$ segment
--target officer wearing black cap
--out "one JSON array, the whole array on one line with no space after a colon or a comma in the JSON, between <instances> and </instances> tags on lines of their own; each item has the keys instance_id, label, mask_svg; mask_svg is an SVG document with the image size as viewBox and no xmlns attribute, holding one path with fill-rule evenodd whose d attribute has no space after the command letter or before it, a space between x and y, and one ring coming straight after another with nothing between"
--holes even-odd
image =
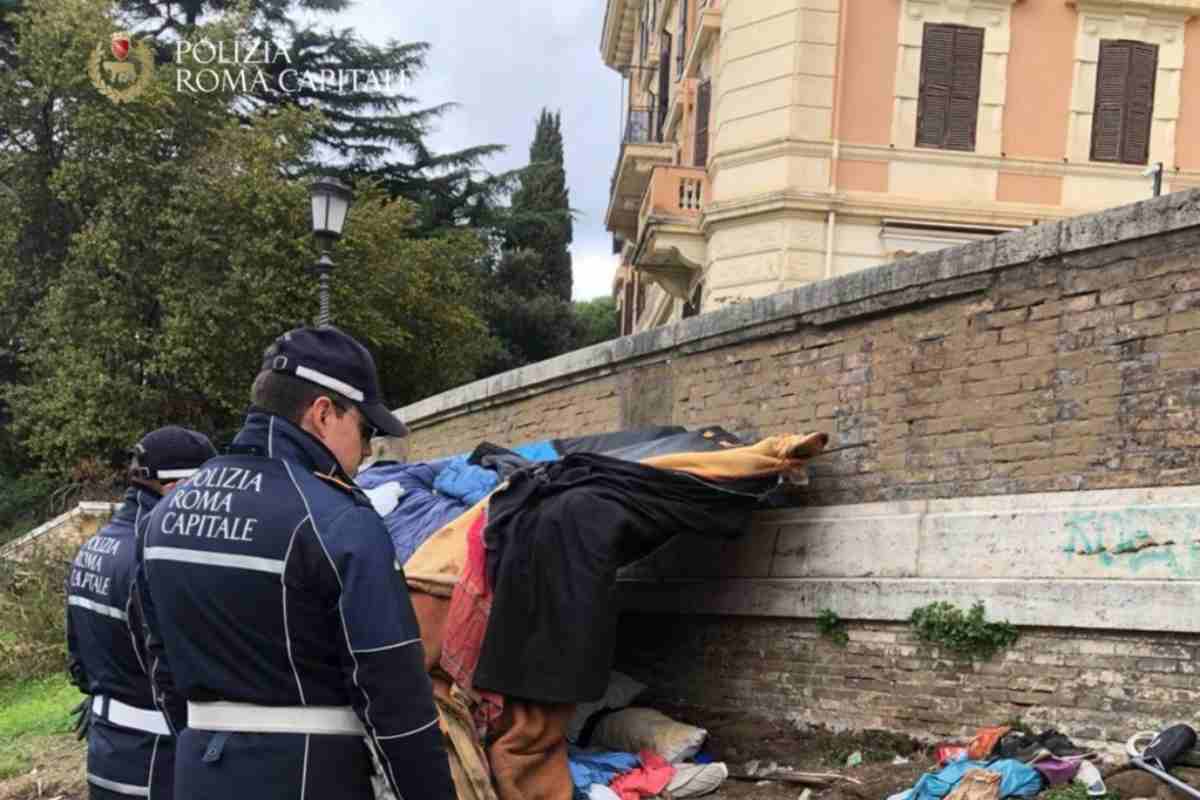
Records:
<instances>
[{"instance_id":1,"label":"officer wearing black cap","mask_svg":"<svg viewBox=\"0 0 1200 800\"><path fill-rule=\"evenodd\" d=\"M415 615L382 520L352 481L376 430L398 437L408 429L384 407L374 361L364 346L334 327L290 330L269 347L252 390L252 408L231 449L165 497L147 521L144 545L148 621L170 664L170 677L161 690L184 701L165 704L184 729L177 746L176 783L178 798L372 798L372 757L393 791L406 800L441 800L455 797Z\"/></svg>"},{"instance_id":2,"label":"officer wearing black cap","mask_svg":"<svg viewBox=\"0 0 1200 800\"><path fill-rule=\"evenodd\" d=\"M148 797L157 800L172 798L174 739L163 715L156 707L151 686L136 585L136 529L162 497L164 489L189 476L216 453L210 441L198 432L172 426L150 432L131 449L130 482L122 505L110 522L82 546L72 565L68 579L67 629L71 679L89 697L80 711L89 718L87 775L91 798Z\"/></svg>"}]
</instances>

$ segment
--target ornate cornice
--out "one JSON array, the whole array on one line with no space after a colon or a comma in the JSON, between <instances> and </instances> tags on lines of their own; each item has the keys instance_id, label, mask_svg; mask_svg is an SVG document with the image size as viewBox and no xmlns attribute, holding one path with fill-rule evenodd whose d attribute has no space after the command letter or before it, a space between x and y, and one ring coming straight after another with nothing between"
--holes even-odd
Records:
<instances>
[{"instance_id":1,"label":"ornate cornice","mask_svg":"<svg viewBox=\"0 0 1200 800\"><path fill-rule=\"evenodd\" d=\"M1200 14L1200 0L1066 0L1066 5L1075 7L1082 12L1089 12L1162 13L1187 17Z\"/></svg>"}]
</instances>

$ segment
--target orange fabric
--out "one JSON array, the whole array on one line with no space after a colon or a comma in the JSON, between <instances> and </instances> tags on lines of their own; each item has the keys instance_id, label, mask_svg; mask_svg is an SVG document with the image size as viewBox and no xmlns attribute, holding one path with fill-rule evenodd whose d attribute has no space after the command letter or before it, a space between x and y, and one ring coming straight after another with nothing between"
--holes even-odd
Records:
<instances>
[{"instance_id":1,"label":"orange fabric","mask_svg":"<svg viewBox=\"0 0 1200 800\"><path fill-rule=\"evenodd\" d=\"M490 495L435 533L418 548L403 566L406 581L414 590L449 598L466 562L467 554L467 533L478 518L487 510Z\"/></svg>"},{"instance_id":2,"label":"orange fabric","mask_svg":"<svg viewBox=\"0 0 1200 800\"><path fill-rule=\"evenodd\" d=\"M686 472L706 479L733 479L766 476L790 472L800 468L809 459L819 454L829 441L825 433L811 433L804 435L788 435L768 437L753 445L723 451L670 454L643 459L641 463L654 467Z\"/></svg>"},{"instance_id":3,"label":"orange fabric","mask_svg":"<svg viewBox=\"0 0 1200 800\"><path fill-rule=\"evenodd\" d=\"M975 736L968 746L967 753L968 759L977 761L984 760L989 758L1001 738L1012 730L1008 726L996 726L978 729Z\"/></svg>"},{"instance_id":4,"label":"orange fabric","mask_svg":"<svg viewBox=\"0 0 1200 800\"><path fill-rule=\"evenodd\" d=\"M537 704L506 697L504 712L497 727L499 734L487 749L494 782L500 800L569 800L574 792L568 765L566 729L575 709L574 704Z\"/></svg>"}]
</instances>

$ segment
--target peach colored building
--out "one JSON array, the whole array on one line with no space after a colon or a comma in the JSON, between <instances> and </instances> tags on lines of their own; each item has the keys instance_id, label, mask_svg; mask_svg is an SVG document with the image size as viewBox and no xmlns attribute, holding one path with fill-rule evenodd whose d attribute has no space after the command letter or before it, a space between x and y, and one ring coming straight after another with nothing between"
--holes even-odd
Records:
<instances>
[{"instance_id":1,"label":"peach colored building","mask_svg":"<svg viewBox=\"0 0 1200 800\"><path fill-rule=\"evenodd\" d=\"M624 76L625 121L606 220L623 257L615 283L624 334L732 303L983 236L1142 199L1152 195L1153 178L1144 173L1162 163L1162 192L1200 185L1200 0L607 0L600 52L606 64Z\"/></svg>"}]
</instances>

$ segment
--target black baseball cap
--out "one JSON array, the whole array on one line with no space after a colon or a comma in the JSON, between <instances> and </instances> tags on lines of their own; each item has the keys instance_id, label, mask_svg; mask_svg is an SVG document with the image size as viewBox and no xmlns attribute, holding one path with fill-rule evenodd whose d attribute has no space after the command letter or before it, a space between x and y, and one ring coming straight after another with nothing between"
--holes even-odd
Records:
<instances>
[{"instance_id":1,"label":"black baseball cap","mask_svg":"<svg viewBox=\"0 0 1200 800\"><path fill-rule=\"evenodd\" d=\"M137 460L132 475L137 478L169 482L190 477L208 460L218 454L207 436L196 431L177 426L166 426L150 432L131 448L131 455Z\"/></svg>"},{"instance_id":2,"label":"black baseball cap","mask_svg":"<svg viewBox=\"0 0 1200 800\"><path fill-rule=\"evenodd\" d=\"M401 437L409 433L408 427L384 405L375 362L367 349L350 335L332 326L296 328L283 334L265 351L262 369L286 373L323 387L353 403L373 426L386 435Z\"/></svg>"}]
</instances>

